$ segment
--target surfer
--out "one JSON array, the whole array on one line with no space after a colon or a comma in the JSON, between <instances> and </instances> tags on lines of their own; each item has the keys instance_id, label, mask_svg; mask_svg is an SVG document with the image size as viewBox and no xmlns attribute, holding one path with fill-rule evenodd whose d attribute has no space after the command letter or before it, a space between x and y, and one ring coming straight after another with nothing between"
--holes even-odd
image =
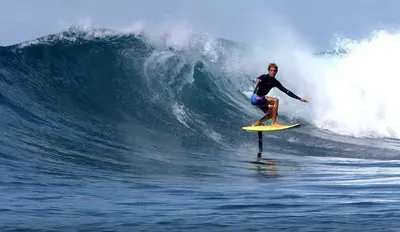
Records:
<instances>
[{"instance_id":1,"label":"surfer","mask_svg":"<svg viewBox=\"0 0 400 232\"><path fill-rule=\"evenodd\" d=\"M285 93L289 96L295 99L299 100L303 102L308 102L308 100L299 97L289 90L284 87L275 77L278 70L278 66L274 63L270 63L268 66L268 74L264 74L260 76L253 80L257 84L250 99L252 104L260 108L266 115L260 119L252 124L254 126L258 126L262 125L262 122L272 119L271 126L282 126L277 120L279 101L277 98L266 96L273 87L277 87L280 90Z\"/></svg>"}]
</instances>

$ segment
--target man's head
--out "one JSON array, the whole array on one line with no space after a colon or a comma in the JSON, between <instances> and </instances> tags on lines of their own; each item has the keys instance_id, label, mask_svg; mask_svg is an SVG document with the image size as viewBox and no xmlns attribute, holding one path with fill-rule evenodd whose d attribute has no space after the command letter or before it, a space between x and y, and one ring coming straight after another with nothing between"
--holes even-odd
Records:
<instances>
[{"instance_id":1,"label":"man's head","mask_svg":"<svg viewBox=\"0 0 400 232\"><path fill-rule=\"evenodd\" d=\"M275 76L278 71L278 66L274 63L270 63L268 66L268 72L269 76L274 77L275 77Z\"/></svg>"}]
</instances>

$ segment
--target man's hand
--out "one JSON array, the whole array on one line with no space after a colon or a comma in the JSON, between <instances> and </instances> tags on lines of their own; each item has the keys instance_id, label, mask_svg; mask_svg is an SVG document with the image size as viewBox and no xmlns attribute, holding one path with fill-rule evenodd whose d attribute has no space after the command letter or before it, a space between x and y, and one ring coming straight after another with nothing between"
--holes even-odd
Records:
<instances>
[{"instance_id":1,"label":"man's hand","mask_svg":"<svg viewBox=\"0 0 400 232\"><path fill-rule=\"evenodd\" d=\"M307 99L303 98L301 98L300 101L308 103L309 101Z\"/></svg>"},{"instance_id":2,"label":"man's hand","mask_svg":"<svg viewBox=\"0 0 400 232\"><path fill-rule=\"evenodd\" d=\"M261 82L261 79L257 78L255 80L256 83Z\"/></svg>"}]
</instances>

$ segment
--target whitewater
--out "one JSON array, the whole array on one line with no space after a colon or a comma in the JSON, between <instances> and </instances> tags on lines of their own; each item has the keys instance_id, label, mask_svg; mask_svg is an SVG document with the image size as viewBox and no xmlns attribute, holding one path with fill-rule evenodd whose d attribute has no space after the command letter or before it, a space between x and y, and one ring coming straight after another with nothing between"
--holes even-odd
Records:
<instances>
[{"instance_id":1,"label":"whitewater","mask_svg":"<svg viewBox=\"0 0 400 232\"><path fill-rule=\"evenodd\" d=\"M63 31L13 45L0 47L0 161L1 231L172 231L290 231L367 230L392 231L399 227L399 212L400 123L396 120L400 114L397 104L397 57L400 52L400 34L382 30L373 32L369 37L357 41L337 36L326 51L314 52L295 35L288 33L270 43L248 44L217 37L182 26L157 28L139 24L125 29L94 27L72 27ZM263 116L260 110L251 105L249 98L254 88L253 78L265 73L270 62L278 63L279 69L277 77L285 87L310 101L307 105L275 89L269 94L280 99L279 119L281 123L302 123L300 128L264 134L263 158L257 158L257 134L240 129Z\"/></svg>"}]
</instances>

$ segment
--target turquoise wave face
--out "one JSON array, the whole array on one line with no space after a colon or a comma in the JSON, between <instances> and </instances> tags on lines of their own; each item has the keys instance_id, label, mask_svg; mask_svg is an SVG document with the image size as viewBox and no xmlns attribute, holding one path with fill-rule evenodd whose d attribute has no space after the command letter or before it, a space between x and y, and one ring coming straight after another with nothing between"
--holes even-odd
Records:
<instances>
[{"instance_id":1,"label":"turquoise wave face","mask_svg":"<svg viewBox=\"0 0 400 232\"><path fill-rule=\"evenodd\" d=\"M203 143L216 145L229 144L238 139L232 135L238 132L242 126L251 123L250 113L259 112L249 106L248 101L229 80L218 65L230 56L221 54L218 60L212 60L200 51L199 45L179 49L149 42L145 37L133 34L127 35L92 37L81 31L68 31L61 34L44 37L32 43L0 48L0 71L1 83L4 87L0 92L3 100L1 105L29 124L40 124L50 128L66 128L80 133L90 128L96 133L102 133L95 128L103 128L106 124L113 128L131 128L126 133L142 140L162 144L165 138L172 138L180 143ZM218 45L229 49L235 45L221 40ZM249 112L243 108L248 106ZM64 134L65 130L59 133Z\"/></svg>"}]
</instances>

